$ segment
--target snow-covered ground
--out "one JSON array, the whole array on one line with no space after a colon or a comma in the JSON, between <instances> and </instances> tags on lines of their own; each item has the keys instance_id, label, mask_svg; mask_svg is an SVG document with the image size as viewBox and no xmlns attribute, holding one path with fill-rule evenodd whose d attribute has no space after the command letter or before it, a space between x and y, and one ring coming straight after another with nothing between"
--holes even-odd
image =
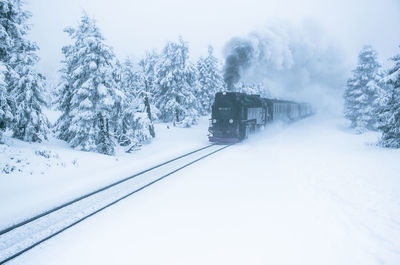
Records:
<instances>
[{"instance_id":1,"label":"snow-covered ground","mask_svg":"<svg viewBox=\"0 0 400 265\"><path fill-rule=\"evenodd\" d=\"M356 135L346 129L347 123L344 119L317 115L287 126L275 124L240 144L231 147L183 170L94 216L14 260L9 264L224 264L364 264L400 264L400 150L381 149L373 145L379 135L372 133ZM0 207L2 211L0 223L4 225L81 193L133 173L154 163L206 143L207 120L203 119L199 126L190 129L174 128L166 129L165 125L159 125L157 139L134 154L122 154L112 157L69 150L63 143L53 140L45 146L28 145L15 140L1 152L1 162L13 163L16 158L30 163L20 173L2 174L0 180ZM46 149L57 155L48 158L34 154L36 149Z\"/></svg>"},{"instance_id":2,"label":"snow-covered ground","mask_svg":"<svg viewBox=\"0 0 400 265\"><path fill-rule=\"evenodd\" d=\"M40 144L31 144L7 137L5 145L0 145L0 230L9 225L84 194L131 175L156 164L167 160L185 152L208 144L207 134L208 118L203 118L199 125L190 129L170 126L172 124L155 124L157 136L150 144L141 146L141 150L129 154L124 152L123 148L119 149L116 156L110 156L73 150L65 142L52 138L47 142Z\"/></svg>"}]
</instances>

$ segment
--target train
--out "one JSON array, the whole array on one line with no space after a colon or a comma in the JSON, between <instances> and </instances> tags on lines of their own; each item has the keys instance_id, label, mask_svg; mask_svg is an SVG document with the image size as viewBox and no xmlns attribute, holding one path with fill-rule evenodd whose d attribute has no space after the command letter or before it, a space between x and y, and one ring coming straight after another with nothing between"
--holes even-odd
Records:
<instances>
[{"instance_id":1,"label":"train","mask_svg":"<svg viewBox=\"0 0 400 265\"><path fill-rule=\"evenodd\" d=\"M259 95L249 94L237 92L217 92L213 103L209 129L209 141L216 143L234 143L239 142L245 139L252 133L272 122L279 120L287 122L295 121L304 118L313 114L312 106L308 103L297 103L292 101L284 100L263 98Z\"/></svg>"}]
</instances>

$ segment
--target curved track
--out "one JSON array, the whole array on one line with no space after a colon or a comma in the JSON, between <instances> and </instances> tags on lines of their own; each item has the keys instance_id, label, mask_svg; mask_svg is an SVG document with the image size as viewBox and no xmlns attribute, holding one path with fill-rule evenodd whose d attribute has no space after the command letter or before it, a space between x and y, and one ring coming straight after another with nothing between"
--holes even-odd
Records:
<instances>
[{"instance_id":1,"label":"curved track","mask_svg":"<svg viewBox=\"0 0 400 265\"><path fill-rule=\"evenodd\" d=\"M0 265L15 258L45 241L99 212L145 188L150 186L159 181L182 169L232 145L221 146L212 144L185 154L135 174L134 175L111 184L75 199L14 225L0 231Z\"/></svg>"}]
</instances>

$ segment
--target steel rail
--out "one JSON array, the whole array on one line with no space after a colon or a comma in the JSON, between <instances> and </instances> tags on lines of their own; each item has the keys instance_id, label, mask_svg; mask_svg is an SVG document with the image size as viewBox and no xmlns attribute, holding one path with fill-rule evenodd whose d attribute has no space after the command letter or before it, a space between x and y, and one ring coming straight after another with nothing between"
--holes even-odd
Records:
<instances>
[{"instance_id":1,"label":"steel rail","mask_svg":"<svg viewBox=\"0 0 400 265\"><path fill-rule=\"evenodd\" d=\"M41 213L34 216L18 223L10 226L0 231L0 236L17 228L34 221L40 218L70 205L100 192L106 190L119 184L127 181L138 176L165 165L200 151L208 148L216 144L212 144L195 150L164 162L152 167L137 173L129 177L120 180L103 187L94 191L67 202Z\"/></svg>"},{"instance_id":2,"label":"steel rail","mask_svg":"<svg viewBox=\"0 0 400 265\"><path fill-rule=\"evenodd\" d=\"M158 178L123 196L100 208L89 214L84 216L65 227L36 242L20 251L10 256L5 259L0 261L0 264L3 264L14 259L19 256L35 247L40 244L52 238L66 230L80 223L90 217L117 203L122 200L152 185L173 174L211 155L229 147L233 145L226 145L216 150L202 156L192 161L181 166ZM176 158L165 162L153 167L138 173L128 178L122 180L118 182L118 184L139 175L150 171L161 166L189 155L205 149L215 145L213 144L208 146L201 148ZM96 191L96 193L100 192L105 190L105 188ZM113 185L113 186L118 185L114 183L106 187ZM82 200L84 196L82 196L80 200ZM75 199L75 202L80 201ZM86 198L91 195L84 197ZM91 194L95 194L94 192ZM37 217L37 219L41 217ZM67 205L63 206L66 207Z\"/></svg>"}]
</instances>

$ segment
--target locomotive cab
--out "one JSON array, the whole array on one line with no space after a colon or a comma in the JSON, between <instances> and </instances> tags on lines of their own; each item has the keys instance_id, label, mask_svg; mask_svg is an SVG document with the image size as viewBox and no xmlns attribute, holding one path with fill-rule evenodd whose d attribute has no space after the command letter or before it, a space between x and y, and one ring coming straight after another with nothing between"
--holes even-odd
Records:
<instances>
[{"instance_id":1,"label":"locomotive cab","mask_svg":"<svg viewBox=\"0 0 400 265\"><path fill-rule=\"evenodd\" d=\"M209 130L211 134L208 139L212 142L225 143L233 143L245 139L250 133L255 131L256 127L260 126L265 123L266 115L266 111L263 107L262 101L259 95L249 95L237 92L217 92L215 98L215 100L212 106L212 113Z\"/></svg>"},{"instance_id":2,"label":"locomotive cab","mask_svg":"<svg viewBox=\"0 0 400 265\"><path fill-rule=\"evenodd\" d=\"M238 118L240 110L240 106L236 100L236 95L233 93L220 92L216 94L214 103L212 106L212 113L210 123L209 131L211 134L208 139L212 142L231 143L239 141L239 122Z\"/></svg>"}]
</instances>

